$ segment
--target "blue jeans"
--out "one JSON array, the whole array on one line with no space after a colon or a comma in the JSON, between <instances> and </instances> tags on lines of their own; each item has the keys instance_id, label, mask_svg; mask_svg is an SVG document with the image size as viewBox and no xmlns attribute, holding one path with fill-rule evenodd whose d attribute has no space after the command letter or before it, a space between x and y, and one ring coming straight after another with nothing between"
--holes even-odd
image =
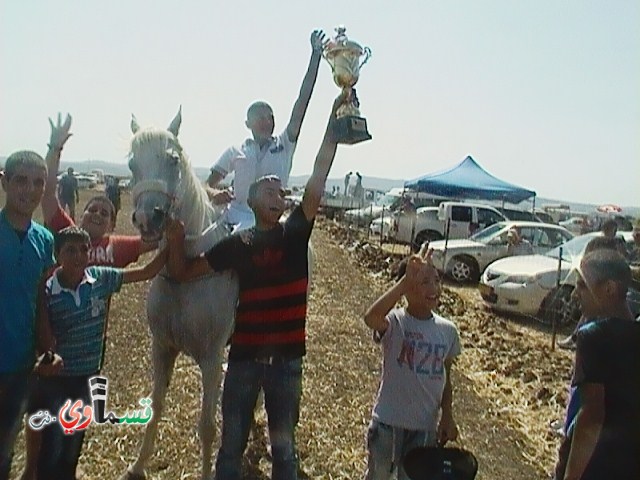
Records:
<instances>
[{"instance_id":1,"label":"blue jeans","mask_svg":"<svg viewBox=\"0 0 640 480\"><path fill-rule=\"evenodd\" d=\"M295 444L295 429L299 416L299 409L302 387L302 358L290 360L277 359L270 364L255 360L229 361L222 398L222 429L221 446L217 456L215 480L240 480L242 459L247 443L249 432L253 418L253 412L260 389L264 391L265 408L267 413L269 434L273 458L272 480L297 480L298 459Z\"/></svg>"},{"instance_id":2,"label":"blue jeans","mask_svg":"<svg viewBox=\"0 0 640 480\"><path fill-rule=\"evenodd\" d=\"M30 371L25 372L5 373L0 373L0 418L0 480L6 480L9 476L13 454L14 443L21 424L22 417L26 406L30 380Z\"/></svg>"},{"instance_id":3,"label":"blue jeans","mask_svg":"<svg viewBox=\"0 0 640 480\"><path fill-rule=\"evenodd\" d=\"M410 430L398 427L393 427L372 419L367 434L368 460L368 467L365 476L365 480L390 480L395 472L398 480L410 480L401 464L404 457L412 448L423 446L433 446L437 443L435 431L415 430Z\"/></svg>"},{"instance_id":4,"label":"blue jeans","mask_svg":"<svg viewBox=\"0 0 640 480\"><path fill-rule=\"evenodd\" d=\"M76 468L82 447L85 430L77 431L70 435L64 434L60 422L55 422L45 427L42 431L42 447L39 453L37 472L37 480L76 480ZM55 376L51 377L39 377L39 387L46 400L46 408L53 416L58 417L58 413L67 399L76 400L81 399L85 405L90 405L90 400L88 380L88 376L76 376L70 377Z\"/></svg>"}]
</instances>

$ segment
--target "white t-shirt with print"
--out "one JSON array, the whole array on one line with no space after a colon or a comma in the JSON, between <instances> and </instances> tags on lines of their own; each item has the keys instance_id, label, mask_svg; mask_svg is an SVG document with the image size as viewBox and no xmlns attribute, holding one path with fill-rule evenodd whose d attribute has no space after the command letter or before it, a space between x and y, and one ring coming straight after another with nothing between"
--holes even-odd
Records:
<instances>
[{"instance_id":1,"label":"white t-shirt with print","mask_svg":"<svg viewBox=\"0 0 640 480\"><path fill-rule=\"evenodd\" d=\"M459 355L461 350L459 334L453 322L434 314L430 319L418 319L408 314L405 309L394 309L387 314L388 326L381 339L383 351L383 366L380 386L373 410L373 418L383 423L396 427L414 430L435 431L446 378L445 360Z\"/></svg>"}]
</instances>

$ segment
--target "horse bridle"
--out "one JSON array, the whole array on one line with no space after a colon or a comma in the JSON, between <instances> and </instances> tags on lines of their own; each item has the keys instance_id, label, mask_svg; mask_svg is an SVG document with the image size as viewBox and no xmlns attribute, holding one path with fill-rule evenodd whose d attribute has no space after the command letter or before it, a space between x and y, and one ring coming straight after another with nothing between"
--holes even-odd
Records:
<instances>
[{"instance_id":1,"label":"horse bridle","mask_svg":"<svg viewBox=\"0 0 640 480\"><path fill-rule=\"evenodd\" d=\"M168 182L163 180L156 179L142 180L135 183L132 192L132 197L133 205L137 205L138 198L144 193L155 192L165 195L169 201L169 207L166 211L159 208L158 209L166 215L175 214L177 209L176 200L176 192L179 188L182 180L182 173L181 169L178 169L178 178L175 184L174 191L170 191ZM167 150L167 156L174 158L180 155L176 152L172 152L171 150Z\"/></svg>"}]
</instances>

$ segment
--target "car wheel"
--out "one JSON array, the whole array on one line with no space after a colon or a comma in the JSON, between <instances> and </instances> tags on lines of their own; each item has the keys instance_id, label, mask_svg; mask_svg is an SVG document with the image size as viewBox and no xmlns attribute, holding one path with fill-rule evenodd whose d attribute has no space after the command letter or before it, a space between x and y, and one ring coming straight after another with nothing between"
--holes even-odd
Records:
<instances>
[{"instance_id":1,"label":"car wheel","mask_svg":"<svg viewBox=\"0 0 640 480\"><path fill-rule=\"evenodd\" d=\"M451 260L449 272L448 273L454 280L460 283L464 283L478 280L479 276L479 270L475 261L469 258L463 257L456 257Z\"/></svg>"},{"instance_id":2,"label":"car wheel","mask_svg":"<svg viewBox=\"0 0 640 480\"><path fill-rule=\"evenodd\" d=\"M540 317L546 323L550 325L555 321L557 326L569 325L577 322L580 317L580 309L578 301L572 295L573 291L573 287L567 286L562 286L552 290L544 300Z\"/></svg>"},{"instance_id":3,"label":"car wheel","mask_svg":"<svg viewBox=\"0 0 640 480\"><path fill-rule=\"evenodd\" d=\"M413 243L414 250L417 252L425 242L437 241L442 239L442 236L437 232L428 230L424 231L418 233Z\"/></svg>"}]
</instances>

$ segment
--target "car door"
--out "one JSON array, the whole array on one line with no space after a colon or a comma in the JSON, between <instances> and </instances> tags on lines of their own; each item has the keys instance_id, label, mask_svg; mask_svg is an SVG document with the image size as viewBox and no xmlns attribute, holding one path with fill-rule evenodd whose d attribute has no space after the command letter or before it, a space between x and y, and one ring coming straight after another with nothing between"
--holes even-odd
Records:
<instances>
[{"instance_id":1,"label":"car door","mask_svg":"<svg viewBox=\"0 0 640 480\"><path fill-rule=\"evenodd\" d=\"M472 222L472 207L464 205L452 205L451 210L449 230L449 238L452 239L468 238L470 235L470 226Z\"/></svg>"},{"instance_id":2,"label":"car door","mask_svg":"<svg viewBox=\"0 0 640 480\"><path fill-rule=\"evenodd\" d=\"M556 228L544 227L536 227L532 243L535 253L543 254L572 238L567 232Z\"/></svg>"},{"instance_id":3,"label":"car door","mask_svg":"<svg viewBox=\"0 0 640 480\"><path fill-rule=\"evenodd\" d=\"M477 223L480 230L499 222L505 220L499 213L493 210L486 208L481 207L477 207Z\"/></svg>"},{"instance_id":4,"label":"car door","mask_svg":"<svg viewBox=\"0 0 640 480\"><path fill-rule=\"evenodd\" d=\"M502 228L490 241L485 244L477 258L481 272L489 264L508 255L507 232L507 228Z\"/></svg>"}]
</instances>

